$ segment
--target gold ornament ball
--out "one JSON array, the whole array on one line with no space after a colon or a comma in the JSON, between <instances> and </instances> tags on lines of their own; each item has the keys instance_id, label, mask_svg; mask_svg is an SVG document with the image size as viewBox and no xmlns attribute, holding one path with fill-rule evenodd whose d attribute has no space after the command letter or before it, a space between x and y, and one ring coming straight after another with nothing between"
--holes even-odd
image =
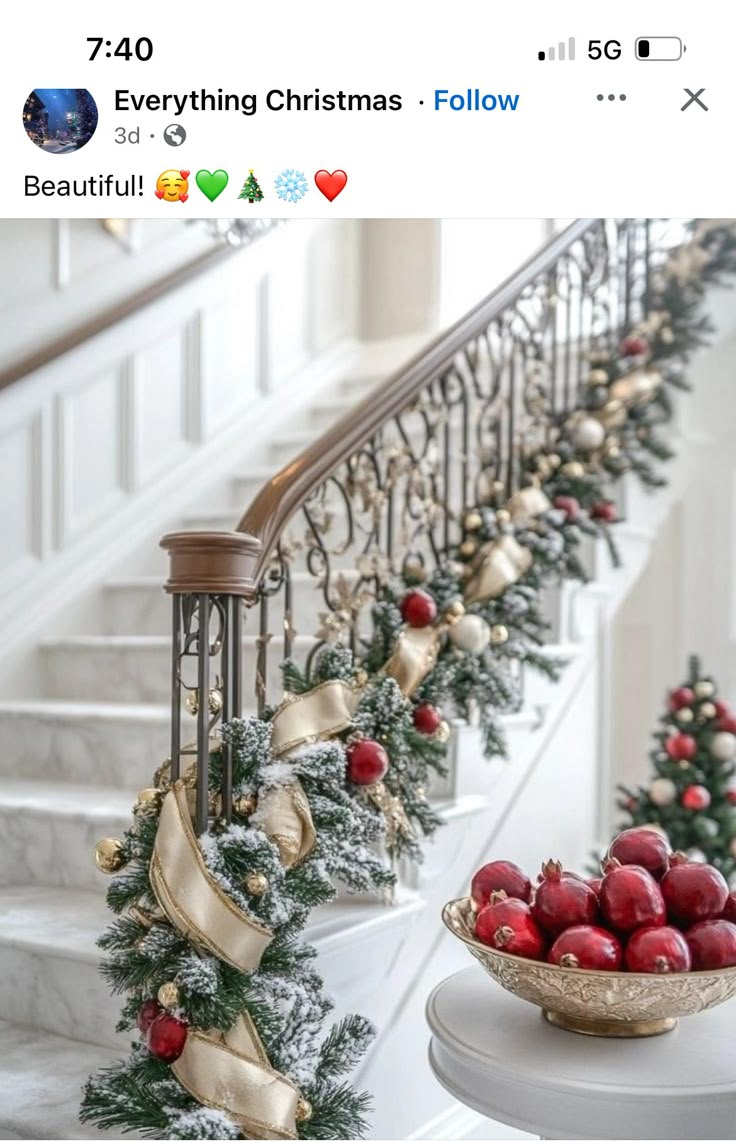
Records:
<instances>
[{"instance_id":1,"label":"gold ornament ball","mask_svg":"<svg viewBox=\"0 0 736 1142\"><path fill-rule=\"evenodd\" d=\"M235 799L233 803L233 808L236 814L243 816L250 816L255 810L257 806L257 798L253 795L244 795Z\"/></svg>"},{"instance_id":2,"label":"gold ornament ball","mask_svg":"<svg viewBox=\"0 0 736 1142\"><path fill-rule=\"evenodd\" d=\"M223 707L223 697L222 692L218 689L210 689L208 697L208 705L210 713L215 714L221 712Z\"/></svg>"},{"instance_id":3,"label":"gold ornament ball","mask_svg":"<svg viewBox=\"0 0 736 1142\"><path fill-rule=\"evenodd\" d=\"M268 891L269 883L265 875L260 872L250 872L245 879L245 887L250 894L256 896L262 896Z\"/></svg>"},{"instance_id":4,"label":"gold ornament ball","mask_svg":"<svg viewBox=\"0 0 736 1142\"><path fill-rule=\"evenodd\" d=\"M607 458L614 459L620 455L621 451L620 446L616 443L607 443L605 447L605 454Z\"/></svg>"},{"instance_id":5,"label":"gold ornament ball","mask_svg":"<svg viewBox=\"0 0 736 1142\"><path fill-rule=\"evenodd\" d=\"M506 626L502 624L492 625L490 634L492 643L499 645L507 642L509 636L509 632Z\"/></svg>"},{"instance_id":6,"label":"gold ornament ball","mask_svg":"<svg viewBox=\"0 0 736 1142\"><path fill-rule=\"evenodd\" d=\"M466 515L464 522L465 529L468 531L478 531L482 526L483 520L479 512L471 512Z\"/></svg>"},{"instance_id":7,"label":"gold ornament ball","mask_svg":"<svg viewBox=\"0 0 736 1142\"><path fill-rule=\"evenodd\" d=\"M303 1123L309 1121L313 1114L313 1108L311 1103L307 1099L300 1097L297 1104L295 1115L296 1121L299 1123Z\"/></svg>"},{"instance_id":8,"label":"gold ornament ball","mask_svg":"<svg viewBox=\"0 0 736 1142\"><path fill-rule=\"evenodd\" d=\"M550 466L553 470L558 468L561 464L561 460L560 456L552 452L547 458Z\"/></svg>"},{"instance_id":9,"label":"gold ornament ball","mask_svg":"<svg viewBox=\"0 0 736 1142\"><path fill-rule=\"evenodd\" d=\"M465 540L460 547L460 553L465 556L471 556L477 551L477 543L473 540Z\"/></svg>"},{"instance_id":10,"label":"gold ornament ball","mask_svg":"<svg viewBox=\"0 0 736 1142\"><path fill-rule=\"evenodd\" d=\"M702 680L695 683L694 690L696 697L701 699L706 698L710 698L714 693L715 688L713 683L707 680Z\"/></svg>"},{"instance_id":11,"label":"gold ornament ball","mask_svg":"<svg viewBox=\"0 0 736 1142\"><path fill-rule=\"evenodd\" d=\"M587 378L587 384L591 386L607 385L609 379L607 371L603 369L597 368L591 371Z\"/></svg>"},{"instance_id":12,"label":"gold ornament ball","mask_svg":"<svg viewBox=\"0 0 736 1142\"><path fill-rule=\"evenodd\" d=\"M187 710L193 717L198 713L199 706L198 695L196 691L188 691L185 700L185 706Z\"/></svg>"},{"instance_id":13,"label":"gold ornament ball","mask_svg":"<svg viewBox=\"0 0 736 1142\"><path fill-rule=\"evenodd\" d=\"M135 815L155 815L160 809L163 797L162 793L159 789L151 787L142 790L138 793L134 811Z\"/></svg>"},{"instance_id":14,"label":"gold ornament ball","mask_svg":"<svg viewBox=\"0 0 736 1142\"><path fill-rule=\"evenodd\" d=\"M690 761L682 759L678 761L678 767L684 770L688 770L691 766Z\"/></svg>"},{"instance_id":15,"label":"gold ornament ball","mask_svg":"<svg viewBox=\"0 0 736 1142\"><path fill-rule=\"evenodd\" d=\"M158 988L157 998L160 1005L165 1009L170 1010L179 1006L179 990L177 984L173 981L167 981Z\"/></svg>"},{"instance_id":16,"label":"gold ornament ball","mask_svg":"<svg viewBox=\"0 0 736 1142\"><path fill-rule=\"evenodd\" d=\"M563 465L561 470L562 474L571 478L582 478L585 474L585 469L582 463L578 461L569 461Z\"/></svg>"},{"instance_id":17,"label":"gold ornament ball","mask_svg":"<svg viewBox=\"0 0 736 1142\"><path fill-rule=\"evenodd\" d=\"M448 722L442 719L434 734L435 740L444 744L450 739L451 730Z\"/></svg>"},{"instance_id":18,"label":"gold ornament ball","mask_svg":"<svg viewBox=\"0 0 736 1142\"><path fill-rule=\"evenodd\" d=\"M687 724L693 721L693 711L689 708L682 708L677 712L676 717L677 721L683 724Z\"/></svg>"},{"instance_id":19,"label":"gold ornament ball","mask_svg":"<svg viewBox=\"0 0 736 1142\"><path fill-rule=\"evenodd\" d=\"M444 613L444 617L445 621L451 624L458 621L465 613L465 607L463 602L459 598L450 603Z\"/></svg>"},{"instance_id":20,"label":"gold ornament ball","mask_svg":"<svg viewBox=\"0 0 736 1142\"><path fill-rule=\"evenodd\" d=\"M716 716L717 713L715 705L711 702L705 702L700 706L699 715L705 719L710 719Z\"/></svg>"},{"instance_id":21,"label":"gold ornament ball","mask_svg":"<svg viewBox=\"0 0 736 1142\"><path fill-rule=\"evenodd\" d=\"M499 527L507 526L511 521L511 513L506 509L501 508L496 513L496 522Z\"/></svg>"},{"instance_id":22,"label":"gold ornament ball","mask_svg":"<svg viewBox=\"0 0 736 1142\"><path fill-rule=\"evenodd\" d=\"M216 714L221 712L223 705L223 700L222 693L217 689L210 689L208 697L208 706L210 714ZM192 716L196 716L199 711L199 700L198 691L194 690L189 690L185 700L185 706L187 710Z\"/></svg>"},{"instance_id":23,"label":"gold ornament ball","mask_svg":"<svg viewBox=\"0 0 736 1142\"><path fill-rule=\"evenodd\" d=\"M96 867L105 874L110 875L120 870L125 864L123 843L119 839L103 838L95 846L93 852Z\"/></svg>"}]
</instances>

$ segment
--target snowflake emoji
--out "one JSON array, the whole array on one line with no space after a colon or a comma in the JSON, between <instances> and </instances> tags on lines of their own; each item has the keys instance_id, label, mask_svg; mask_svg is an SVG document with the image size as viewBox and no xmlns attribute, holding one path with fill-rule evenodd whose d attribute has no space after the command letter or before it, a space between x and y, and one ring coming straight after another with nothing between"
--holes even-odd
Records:
<instances>
[{"instance_id":1,"label":"snowflake emoji","mask_svg":"<svg viewBox=\"0 0 736 1142\"><path fill-rule=\"evenodd\" d=\"M274 184L279 198L285 201L293 203L300 201L309 189L306 178L303 172L295 169L286 169L275 179Z\"/></svg>"}]
</instances>

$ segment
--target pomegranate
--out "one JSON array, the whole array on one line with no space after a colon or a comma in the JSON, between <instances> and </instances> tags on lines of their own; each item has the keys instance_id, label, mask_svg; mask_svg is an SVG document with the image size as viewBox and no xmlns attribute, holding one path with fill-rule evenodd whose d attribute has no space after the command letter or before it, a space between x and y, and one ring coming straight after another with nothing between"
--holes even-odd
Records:
<instances>
[{"instance_id":1,"label":"pomegranate","mask_svg":"<svg viewBox=\"0 0 736 1142\"><path fill-rule=\"evenodd\" d=\"M485 864L474 875L471 884L471 895L473 908L476 912L489 903L491 893L502 891L509 897L516 898L528 902L531 894L531 882L522 869L512 862L500 860Z\"/></svg>"},{"instance_id":2,"label":"pomegranate","mask_svg":"<svg viewBox=\"0 0 736 1142\"><path fill-rule=\"evenodd\" d=\"M728 897L721 918L732 923L736 923L736 891L732 891Z\"/></svg>"},{"instance_id":3,"label":"pomegranate","mask_svg":"<svg viewBox=\"0 0 736 1142\"><path fill-rule=\"evenodd\" d=\"M627 969L633 972L656 973L687 972L691 967L691 955L686 939L678 929L670 926L642 927L633 932L626 947L625 960Z\"/></svg>"},{"instance_id":4,"label":"pomegranate","mask_svg":"<svg viewBox=\"0 0 736 1142\"><path fill-rule=\"evenodd\" d=\"M622 949L619 939L612 933L594 925L576 925L567 929L558 936L551 948L547 957L549 962L563 967L613 971L619 970L622 962Z\"/></svg>"},{"instance_id":5,"label":"pomegranate","mask_svg":"<svg viewBox=\"0 0 736 1142\"><path fill-rule=\"evenodd\" d=\"M585 880L588 885L595 893L599 898L603 877L590 877Z\"/></svg>"},{"instance_id":6,"label":"pomegranate","mask_svg":"<svg viewBox=\"0 0 736 1142\"><path fill-rule=\"evenodd\" d=\"M736 925L724 919L699 921L686 931L685 935L692 957L692 967L694 971L736 966Z\"/></svg>"},{"instance_id":7,"label":"pomegranate","mask_svg":"<svg viewBox=\"0 0 736 1142\"><path fill-rule=\"evenodd\" d=\"M645 868L657 881L668 871L671 847L667 838L651 829L644 827L634 827L625 830L616 836L608 849L608 856L616 859L623 865L636 865Z\"/></svg>"},{"instance_id":8,"label":"pomegranate","mask_svg":"<svg viewBox=\"0 0 736 1142\"><path fill-rule=\"evenodd\" d=\"M487 905L476 915L475 932L477 938L487 945L520 957L538 959L543 957L545 949L544 939L532 916L529 906L523 901L513 898L501 898Z\"/></svg>"},{"instance_id":9,"label":"pomegranate","mask_svg":"<svg viewBox=\"0 0 736 1142\"><path fill-rule=\"evenodd\" d=\"M666 923L666 912L664 899L657 882L645 868L635 865L623 865L615 858L609 858L604 865L604 874L600 897L601 910L607 922L617 931L629 932L643 926L660 926Z\"/></svg>"},{"instance_id":10,"label":"pomegranate","mask_svg":"<svg viewBox=\"0 0 736 1142\"><path fill-rule=\"evenodd\" d=\"M574 925L591 925L596 920L598 912L598 900L595 893L586 882L574 874L564 872L559 861L549 860L542 867L542 879L536 890L532 909L532 913L538 925L551 936L557 936L564 930Z\"/></svg>"},{"instance_id":11,"label":"pomegranate","mask_svg":"<svg viewBox=\"0 0 736 1142\"><path fill-rule=\"evenodd\" d=\"M676 853L671 857L670 868L661 881L660 885L670 919L681 926L688 927L696 922L720 917L726 905L729 893L727 884L721 873L711 865L689 862L684 854Z\"/></svg>"}]
</instances>

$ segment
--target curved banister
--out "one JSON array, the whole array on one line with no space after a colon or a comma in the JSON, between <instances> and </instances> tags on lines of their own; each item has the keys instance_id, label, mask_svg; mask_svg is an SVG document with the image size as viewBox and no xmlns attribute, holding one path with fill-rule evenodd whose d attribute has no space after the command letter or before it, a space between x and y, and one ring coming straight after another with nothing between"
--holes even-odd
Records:
<instances>
[{"instance_id":1,"label":"curved banister","mask_svg":"<svg viewBox=\"0 0 736 1142\"><path fill-rule=\"evenodd\" d=\"M238 523L236 530L258 539L261 545L253 570L253 586L260 583L273 552L288 522L315 490L385 424L402 411L429 383L450 366L457 353L482 332L516 300L525 288L554 267L558 259L596 223L594 219L578 219L536 252L499 286L392 375L270 479L257 494Z\"/></svg>"}]
</instances>

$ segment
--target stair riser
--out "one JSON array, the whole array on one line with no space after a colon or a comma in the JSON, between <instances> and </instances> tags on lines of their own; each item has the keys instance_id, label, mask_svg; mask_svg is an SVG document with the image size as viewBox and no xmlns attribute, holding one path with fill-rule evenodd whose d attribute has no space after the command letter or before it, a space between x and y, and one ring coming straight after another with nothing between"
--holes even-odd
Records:
<instances>
[{"instance_id":1,"label":"stair riser","mask_svg":"<svg viewBox=\"0 0 736 1142\"><path fill-rule=\"evenodd\" d=\"M136 646L131 648L109 645L91 647L62 644L46 647L43 654L46 693L47 697L89 701L92 696L102 702L127 702L166 703L170 696L170 651L166 643L156 643L152 647ZM254 703L257 651L254 641L245 643L243 657L243 693L245 706L252 709ZM269 647L267 677L269 700L279 700L283 690L280 667L282 652L275 638ZM196 664L194 660L188 665L189 673L185 675L192 683L196 677ZM293 657L303 660L305 649L297 647Z\"/></svg>"},{"instance_id":2,"label":"stair riser","mask_svg":"<svg viewBox=\"0 0 736 1142\"><path fill-rule=\"evenodd\" d=\"M76 783L127 788L135 791L149 784L154 771L169 754L170 734L168 724L161 722L85 718L71 719L43 719L30 712L12 716L4 715L0 720L0 776L29 780L68 781Z\"/></svg>"},{"instance_id":3,"label":"stair riser","mask_svg":"<svg viewBox=\"0 0 736 1142\"><path fill-rule=\"evenodd\" d=\"M91 960L75 960L50 953L41 953L21 947L0 947L0 1009L5 1019L75 1039L125 1049L130 1036L119 1036L114 1031L121 1005L121 998L111 996L106 983L99 973L97 964Z\"/></svg>"},{"instance_id":4,"label":"stair riser","mask_svg":"<svg viewBox=\"0 0 736 1142\"><path fill-rule=\"evenodd\" d=\"M108 879L96 870L92 857L92 849L99 839L106 836L119 837L130 824L131 817L87 818L6 809L0 812L0 834L2 838L2 862L0 866L0 887L28 885L37 885L105 891ZM131 807L134 796L131 792Z\"/></svg>"}]
</instances>

